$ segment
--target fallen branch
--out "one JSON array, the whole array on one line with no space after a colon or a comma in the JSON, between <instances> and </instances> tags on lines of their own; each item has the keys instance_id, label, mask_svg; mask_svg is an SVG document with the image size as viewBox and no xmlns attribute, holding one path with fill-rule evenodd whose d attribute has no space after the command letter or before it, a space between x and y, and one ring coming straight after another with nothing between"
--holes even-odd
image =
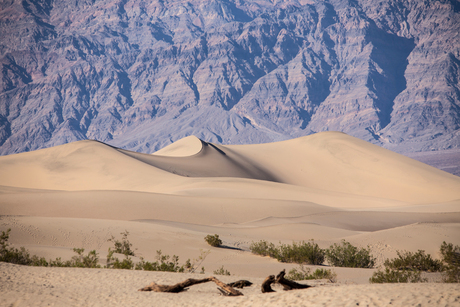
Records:
<instances>
[{"instance_id":1,"label":"fallen branch","mask_svg":"<svg viewBox=\"0 0 460 307\"><path fill-rule=\"evenodd\" d=\"M171 293L177 293L185 291L191 286L212 281L219 286L218 290L225 296L240 296L244 294L241 292L222 282L214 277L210 277L202 279L188 279L180 283L173 285L160 285L153 282L149 285L145 287L138 290L139 291L149 291Z\"/></svg>"},{"instance_id":2,"label":"fallen branch","mask_svg":"<svg viewBox=\"0 0 460 307\"><path fill-rule=\"evenodd\" d=\"M243 293L224 283L214 277L211 277L212 281L214 281L220 288L217 289L224 295L227 296L242 296L243 294Z\"/></svg>"},{"instance_id":3,"label":"fallen branch","mask_svg":"<svg viewBox=\"0 0 460 307\"><path fill-rule=\"evenodd\" d=\"M242 289L242 288L251 286L253 283L247 280L241 280L234 282L226 284L234 288L237 288Z\"/></svg>"},{"instance_id":4,"label":"fallen branch","mask_svg":"<svg viewBox=\"0 0 460 307\"><path fill-rule=\"evenodd\" d=\"M188 287L198 284L207 282L212 281L212 277L207 277L209 278L201 279L188 279L180 283L178 283L174 285L160 285L153 282L149 285L145 287L138 290L139 291L149 291L160 292L177 293L188 290Z\"/></svg>"},{"instance_id":5,"label":"fallen branch","mask_svg":"<svg viewBox=\"0 0 460 307\"><path fill-rule=\"evenodd\" d=\"M263 293L276 292L271 288L271 284L275 282L275 276L273 275L271 275L267 277L262 284L261 288L262 292Z\"/></svg>"},{"instance_id":6,"label":"fallen branch","mask_svg":"<svg viewBox=\"0 0 460 307\"><path fill-rule=\"evenodd\" d=\"M305 289L311 287L310 285L302 284L296 282L288 279L284 278L285 274L285 269L278 274L275 281L283 286L283 290L288 291L286 290L301 289Z\"/></svg>"}]
</instances>

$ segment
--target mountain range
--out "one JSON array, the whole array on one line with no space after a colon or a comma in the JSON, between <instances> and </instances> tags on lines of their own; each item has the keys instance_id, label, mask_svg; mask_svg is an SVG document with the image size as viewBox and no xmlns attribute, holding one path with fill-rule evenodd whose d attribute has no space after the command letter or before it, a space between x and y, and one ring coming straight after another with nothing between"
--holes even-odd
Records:
<instances>
[{"instance_id":1,"label":"mountain range","mask_svg":"<svg viewBox=\"0 0 460 307\"><path fill-rule=\"evenodd\" d=\"M455 0L284 0L159 0L155 1L133 0L0 0L0 154L4 155L39 149L85 139L94 139L129 150L151 153L181 138L192 135L206 141L224 144L243 144L279 141L323 131L340 131L400 153L434 151L460 148L460 3Z\"/></svg>"}]
</instances>

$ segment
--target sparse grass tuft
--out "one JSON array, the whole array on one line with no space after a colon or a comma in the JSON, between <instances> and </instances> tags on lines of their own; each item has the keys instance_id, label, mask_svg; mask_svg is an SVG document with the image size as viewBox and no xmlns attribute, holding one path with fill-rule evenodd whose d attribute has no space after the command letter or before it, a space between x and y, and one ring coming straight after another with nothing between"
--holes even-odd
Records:
<instances>
[{"instance_id":1,"label":"sparse grass tuft","mask_svg":"<svg viewBox=\"0 0 460 307\"><path fill-rule=\"evenodd\" d=\"M218 275L225 275L230 276L231 274L230 272L223 268L225 267L221 266L218 270L213 271L213 274Z\"/></svg>"}]
</instances>

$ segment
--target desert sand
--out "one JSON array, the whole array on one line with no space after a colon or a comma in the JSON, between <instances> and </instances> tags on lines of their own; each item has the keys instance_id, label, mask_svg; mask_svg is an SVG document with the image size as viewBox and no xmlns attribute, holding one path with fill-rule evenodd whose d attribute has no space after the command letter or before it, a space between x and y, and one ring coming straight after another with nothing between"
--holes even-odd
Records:
<instances>
[{"instance_id":1,"label":"desert sand","mask_svg":"<svg viewBox=\"0 0 460 307\"><path fill-rule=\"evenodd\" d=\"M219 305L228 306L354 306L358 305L381 306L460 306L460 286L437 283L439 275L430 277L430 283L423 284L369 285L368 280L376 269L331 268L338 274L336 283L325 280L308 281L314 288L284 292L278 288L276 293L262 294L259 286L266 276L299 266L251 254L249 247L252 241L266 240L277 244L314 239L323 249L344 239L357 246L370 247L379 268L385 259L395 257L398 250L423 250L439 259L439 247L443 241L460 245L460 178L406 157L338 132L324 132L292 140L258 145L220 145L204 142L191 135L151 155L126 151L95 141L81 141L42 150L0 157L0 230L12 229L9 242L16 247L24 246L33 254L49 258L70 259L74 254L72 249L78 247L97 251L103 261L113 243L106 241L112 236L121 239L121 232L128 231L130 241L136 249L135 261L141 257L154 262L157 249L168 255L177 255L183 264L187 258L195 259L204 251L211 251L202 263L208 276L223 265L232 276L216 276L226 282L249 278L255 285L243 290L245 297L221 297L214 284L197 285L180 294L136 292L151 282L173 284L190 277L203 278L201 274L166 273L118 270L28 267L0 263L0 306L204 306ZM211 247L203 240L207 234L218 234L223 241L224 248Z\"/></svg>"}]
</instances>

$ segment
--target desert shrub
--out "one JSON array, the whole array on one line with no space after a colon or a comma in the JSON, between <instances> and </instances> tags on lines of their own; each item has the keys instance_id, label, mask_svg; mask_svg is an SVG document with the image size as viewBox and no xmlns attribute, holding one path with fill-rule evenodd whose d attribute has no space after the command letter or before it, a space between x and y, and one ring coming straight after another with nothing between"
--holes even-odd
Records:
<instances>
[{"instance_id":1,"label":"desert shrub","mask_svg":"<svg viewBox=\"0 0 460 307\"><path fill-rule=\"evenodd\" d=\"M305 267L302 265L298 268L300 269L295 269L295 268L289 271L289 272L286 276L286 278L294 280L303 280L324 279L328 279L333 282L337 281L336 280L336 273L329 269L316 269L312 274L310 269Z\"/></svg>"},{"instance_id":2,"label":"desert shrub","mask_svg":"<svg viewBox=\"0 0 460 307\"><path fill-rule=\"evenodd\" d=\"M443 273L443 281L450 283L460 283L460 246L456 245L454 247L452 243L447 244L445 241L441 244L440 252L442 256L442 261L446 264L445 269Z\"/></svg>"},{"instance_id":3,"label":"desert shrub","mask_svg":"<svg viewBox=\"0 0 460 307\"><path fill-rule=\"evenodd\" d=\"M394 270L387 267L384 271L380 271L374 272L372 277L369 279L370 283L410 283L425 282L428 280L421 277L421 271L405 270Z\"/></svg>"},{"instance_id":4,"label":"desert shrub","mask_svg":"<svg viewBox=\"0 0 460 307\"><path fill-rule=\"evenodd\" d=\"M114 248L113 252L123 254L127 256L135 256L135 252L131 249L132 245L129 241L128 238L129 232L125 230L125 232L119 233L123 236L122 237L121 241L115 239L114 235L107 241L110 241L114 243Z\"/></svg>"},{"instance_id":5,"label":"desert shrub","mask_svg":"<svg viewBox=\"0 0 460 307\"><path fill-rule=\"evenodd\" d=\"M59 257L54 260L50 260L49 265L51 267L72 267L71 262L70 260L64 261L60 258L62 257Z\"/></svg>"},{"instance_id":6,"label":"desert shrub","mask_svg":"<svg viewBox=\"0 0 460 307\"><path fill-rule=\"evenodd\" d=\"M31 256L29 252L23 247L20 247L20 249L14 248L9 246L8 242L11 229L8 229L6 232L2 231L0 238L0 261L5 262L22 265L41 266L48 266L48 262L42 257L35 256L35 255Z\"/></svg>"},{"instance_id":7,"label":"desert shrub","mask_svg":"<svg viewBox=\"0 0 460 307\"><path fill-rule=\"evenodd\" d=\"M158 271L179 272L184 272L184 266L179 266L179 257L175 255L174 254L171 258L169 255L163 255L160 249L157 252Z\"/></svg>"},{"instance_id":8,"label":"desert shrub","mask_svg":"<svg viewBox=\"0 0 460 307\"><path fill-rule=\"evenodd\" d=\"M206 242L210 245L214 247L218 247L222 245L223 242L222 241L219 237L220 236L216 234L214 235L208 235L204 238Z\"/></svg>"},{"instance_id":9,"label":"desert shrub","mask_svg":"<svg viewBox=\"0 0 460 307\"><path fill-rule=\"evenodd\" d=\"M53 267L70 267L91 268L100 268L99 259L97 252L95 250L89 251L87 255L84 255L84 248L74 248L73 251L78 254L74 256L70 259L72 260L62 261L61 257L49 261L48 266Z\"/></svg>"},{"instance_id":10,"label":"desert shrub","mask_svg":"<svg viewBox=\"0 0 460 307\"><path fill-rule=\"evenodd\" d=\"M359 249L348 242L343 239L341 245L335 243L329 247L326 251L326 258L331 265L341 267L366 268L372 268L375 263L375 259L370 253L370 248L363 248Z\"/></svg>"},{"instance_id":11,"label":"desert shrub","mask_svg":"<svg viewBox=\"0 0 460 307\"><path fill-rule=\"evenodd\" d=\"M72 257L70 263L72 267L96 268L98 268L102 267L98 264L99 259L97 253L95 250L89 251L87 255L83 255L85 249L81 248L74 248L73 251L78 254L77 255Z\"/></svg>"},{"instance_id":12,"label":"desert shrub","mask_svg":"<svg viewBox=\"0 0 460 307\"><path fill-rule=\"evenodd\" d=\"M154 271L177 272L185 272L186 268L186 265L179 266L179 257L175 255L171 257L168 255L163 255L161 250L157 250L157 261L151 262L145 261L142 257L140 262L136 264L135 269L138 270Z\"/></svg>"},{"instance_id":13,"label":"desert shrub","mask_svg":"<svg viewBox=\"0 0 460 307\"><path fill-rule=\"evenodd\" d=\"M183 272L187 272L194 273L202 263L210 252L201 250L201 255L192 261L189 258L183 265L179 265L179 256L162 255L161 249L157 251L156 262L150 262L146 261L142 258L136 265L130 256L134 255L132 244L128 241L127 237L129 233L124 231L122 241L115 240L113 236L109 241L113 241L115 246L113 250L109 247L107 258L107 263L105 268L120 269L130 269L154 271ZM37 266L64 267L100 268L99 259L96 250L89 251L85 256L83 248L74 248L73 250L77 255L72 257L71 260L64 261L59 257L54 260L46 261L44 257L31 256L27 250L23 247L19 249L9 247L8 241L11 228L6 231L2 231L0 235L0 261L17 264ZM114 256L114 253L124 254L125 258L121 260ZM204 274L204 267L201 267L201 273Z\"/></svg>"},{"instance_id":14,"label":"desert shrub","mask_svg":"<svg viewBox=\"0 0 460 307\"><path fill-rule=\"evenodd\" d=\"M282 244L278 247L279 254L277 259L282 262L289 262L303 264L310 264L319 265L323 263L325 255L323 250L315 243L312 241L307 242L303 241L298 243L294 242L293 241L292 245Z\"/></svg>"},{"instance_id":15,"label":"desert shrub","mask_svg":"<svg viewBox=\"0 0 460 307\"><path fill-rule=\"evenodd\" d=\"M213 274L218 275L226 275L230 276L231 274L230 272L223 268L225 267L221 266L218 270L213 271Z\"/></svg>"},{"instance_id":16,"label":"desert shrub","mask_svg":"<svg viewBox=\"0 0 460 307\"><path fill-rule=\"evenodd\" d=\"M281 262L305 264L313 264L318 265L324 263L324 252L313 240L307 242L303 241L298 243L294 242L290 245L286 244L281 244L277 247L272 243L262 240L258 242L253 242L249 247L252 253L264 256L269 256L276 259Z\"/></svg>"},{"instance_id":17,"label":"desert shrub","mask_svg":"<svg viewBox=\"0 0 460 307\"><path fill-rule=\"evenodd\" d=\"M432 272L438 272L443 270L443 265L441 261L432 259L430 254L425 254L424 250L420 250L415 253L404 251L397 251L398 257L391 260L387 259L385 261L384 266L390 269L397 270L412 270Z\"/></svg>"},{"instance_id":18,"label":"desert shrub","mask_svg":"<svg viewBox=\"0 0 460 307\"><path fill-rule=\"evenodd\" d=\"M0 261L23 265L36 266L65 267L74 267L97 268L101 267L98 263L99 259L95 250L91 251L86 255L83 255L85 249L81 248L73 248L74 252L78 254L72 257L72 259L67 261L62 261L61 258L57 258L48 262L44 257L39 257L35 255L31 255L23 246L20 249L9 247L8 241L11 228L6 231L2 231L0 238Z\"/></svg>"},{"instance_id":19,"label":"desert shrub","mask_svg":"<svg viewBox=\"0 0 460 307\"><path fill-rule=\"evenodd\" d=\"M440 252L442 256L442 261L446 263L447 265L460 266L460 248L459 244L454 247L452 243L447 244L444 240L440 248Z\"/></svg>"},{"instance_id":20,"label":"desert shrub","mask_svg":"<svg viewBox=\"0 0 460 307\"><path fill-rule=\"evenodd\" d=\"M204 261L209 254L210 252L210 250L205 251L201 249L200 250L200 255L196 258L191 261L192 260L188 259L187 260L184 266L185 268L185 272L194 273L196 270ZM204 267L201 267L200 275L205 273L205 271Z\"/></svg>"},{"instance_id":21,"label":"desert shrub","mask_svg":"<svg viewBox=\"0 0 460 307\"><path fill-rule=\"evenodd\" d=\"M274 258L276 258L277 253L278 255L277 249L273 243L269 243L266 241L262 240L258 242L252 242L249 248L250 249L252 253L263 256L268 256Z\"/></svg>"},{"instance_id":22,"label":"desert shrub","mask_svg":"<svg viewBox=\"0 0 460 307\"><path fill-rule=\"evenodd\" d=\"M398 257L391 260L387 259L384 263L385 271L376 271L370 279L370 283L384 283L407 282L426 282L426 279L421 278L421 271L432 272L437 272L444 271L443 276L444 282L459 282L460 274L458 264L459 263L456 259L456 255L460 255L460 247L443 242L440 249L441 254L443 258L442 261L432 259L430 255L421 250L415 253L405 251L403 252L397 251ZM446 262L445 266L442 262ZM456 262L458 266L454 266Z\"/></svg>"}]
</instances>

